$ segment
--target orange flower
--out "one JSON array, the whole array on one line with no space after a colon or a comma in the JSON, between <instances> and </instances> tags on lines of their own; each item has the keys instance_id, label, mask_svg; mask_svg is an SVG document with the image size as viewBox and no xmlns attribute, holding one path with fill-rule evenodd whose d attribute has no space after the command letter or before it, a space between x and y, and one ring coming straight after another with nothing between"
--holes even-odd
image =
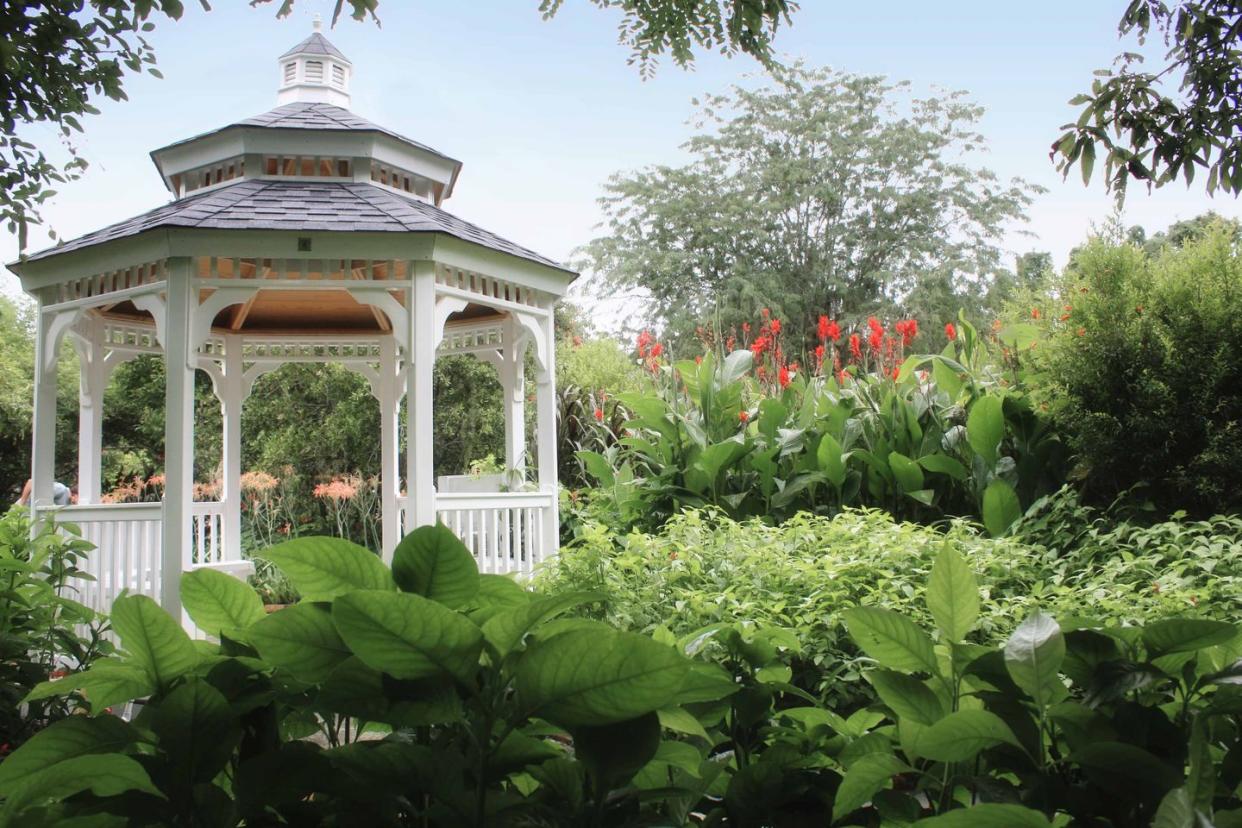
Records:
<instances>
[{"instance_id":1,"label":"orange flower","mask_svg":"<svg viewBox=\"0 0 1242 828\"><path fill-rule=\"evenodd\" d=\"M740 423L746 423L750 420L750 416L747 410L740 410L738 416Z\"/></svg>"}]
</instances>

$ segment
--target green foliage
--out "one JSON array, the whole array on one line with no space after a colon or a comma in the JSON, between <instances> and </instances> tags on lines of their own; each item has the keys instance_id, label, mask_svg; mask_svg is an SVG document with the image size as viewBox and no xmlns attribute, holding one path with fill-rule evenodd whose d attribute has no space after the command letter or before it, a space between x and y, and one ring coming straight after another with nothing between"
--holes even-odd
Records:
<instances>
[{"instance_id":1,"label":"green foliage","mask_svg":"<svg viewBox=\"0 0 1242 828\"><path fill-rule=\"evenodd\" d=\"M579 540L565 548L540 572L535 585L548 594L587 589L605 596L599 616L624 629L643 631L664 627L681 637L716 623L789 630L800 644L792 662L794 683L817 696L841 705L871 694L859 682L858 651L846 636L844 608L857 605L903 613L924 626L936 625L942 637L961 640L969 628L975 641L1008 634L1037 607L1062 617L1085 615L1131 624L1173 613L1206 615L1228 620L1230 609L1242 602L1242 519L1198 523L1172 522L1147 529L1125 525L1109 530L1102 525L1084 533L1075 548L1040 546L1044 534L1029 533L1034 543L1026 543L1028 521L1020 522L1012 538L988 539L962 521L937 529L896 522L883 512L848 509L831 519L802 513L775 527L755 518L739 523L717 514L690 511L673 518L656 534L633 532L615 539L599 525L586 525ZM974 576L989 600L979 609Z\"/></svg>"},{"instance_id":2,"label":"green foliage","mask_svg":"<svg viewBox=\"0 0 1242 828\"><path fill-rule=\"evenodd\" d=\"M978 516L993 534L1003 534L1029 503L1058 484L1062 444L1030 406L1027 396L991 362L983 341L969 323L960 321L960 342L950 342L942 354L908 358L894 377L851 370L838 377L797 375L784 390L764 384L761 369L750 375L752 351L738 350L719 361L712 355L676 364L652 392L621 394L618 399L627 414L624 436L603 450L580 450L576 455L601 491L595 497L613 511L615 526L653 528L682 509L710 505L733 517L763 516L777 523L802 510L831 514L846 506L879 506L901 517L930 521L947 516Z\"/></svg>"},{"instance_id":3,"label":"green foliage","mask_svg":"<svg viewBox=\"0 0 1242 828\"><path fill-rule=\"evenodd\" d=\"M796 65L774 69L770 85L704 97L695 119L708 124L685 145L693 160L681 167L655 167L614 176L601 203L607 215L607 233L586 247L587 264L614 290L642 289L650 298L650 316L668 339L681 347L704 325L722 338L767 307L787 324L792 342L810 343L818 313L844 320L892 310L894 300L907 301L925 329L937 328L961 306L978 307L987 284L1000 270L999 228L1020 217L1034 188L1020 181L1004 184L974 161L985 142L975 131L983 111L957 94L910 101L906 84L891 84L878 77L851 75ZM957 227L961 233L945 234L944 226Z\"/></svg>"},{"instance_id":4,"label":"green foliage","mask_svg":"<svg viewBox=\"0 0 1242 828\"><path fill-rule=\"evenodd\" d=\"M0 824L46 825L100 813L165 825L312 824L461 825L523 824L620 825L644 807L702 792L652 782L673 763L691 767L690 778L699 778L707 758L695 747L663 732L656 711L676 711L678 702L718 703L737 689L719 670L646 636L617 631L597 622L556 618L590 595L541 601L505 578L478 575L464 546L440 526L411 532L396 555L402 563L395 577L369 552L337 538L297 539L268 551L310 600L265 616L241 581L226 586L211 573L193 573L183 581L183 603L200 628L224 630L217 643L192 642L180 625L143 595L119 598L112 611L124 651L69 679L42 683L29 699L72 697L89 705L91 714L54 723L0 764ZM131 726L110 715L104 706L143 698ZM365 730L390 733L381 740L359 740ZM645 771L649 783L635 787L635 779ZM318 730L319 742L303 741Z\"/></svg>"},{"instance_id":5,"label":"green foliage","mask_svg":"<svg viewBox=\"0 0 1242 828\"><path fill-rule=\"evenodd\" d=\"M0 743L16 748L41 728L74 712L76 705L61 699L34 700L24 711L21 706L24 697L34 687L52 676L88 667L95 659L112 651L103 634L106 624L74 597L89 577L77 568L80 561L93 547L68 527L63 530L46 521L32 538L27 509L15 506L0 519Z\"/></svg>"},{"instance_id":6,"label":"green foliage","mask_svg":"<svg viewBox=\"0 0 1242 828\"><path fill-rule=\"evenodd\" d=\"M1052 146L1052 156L1066 176L1077 164L1085 184L1090 182L1098 151L1104 160L1104 183L1122 199L1131 179L1157 187L1181 178L1190 186L1197 172L1206 171L1206 192L1219 190L1237 195L1242 189L1242 143L1236 131L1236 102L1242 93L1242 64L1235 49L1242 13L1234 0L1129 0L1118 26L1120 36L1137 36L1141 43L1154 33L1168 48L1162 65L1141 72L1142 54L1128 51L1117 58L1118 69L1098 70L1089 92L1075 96L1069 103L1083 108L1077 121L1063 126L1066 131ZM1168 87L1178 78L1176 93Z\"/></svg>"},{"instance_id":7,"label":"green foliage","mask_svg":"<svg viewBox=\"0 0 1242 828\"><path fill-rule=\"evenodd\" d=\"M1242 291L1242 261L1232 228L1218 226L1198 239L1149 257L1140 247L1117 240L1097 239L1078 252L1073 266L1055 286L1057 315L1046 314L1044 341L1032 357L1048 405L1078 460L1088 496L1094 501L1106 503L1137 486L1136 496L1150 500L1165 514L1181 508L1200 516L1242 510L1242 490L1232 483L1242 465Z\"/></svg>"},{"instance_id":8,"label":"green foliage","mask_svg":"<svg viewBox=\"0 0 1242 828\"><path fill-rule=\"evenodd\" d=\"M926 824L969 825L1049 825L1052 818L1068 819L1068 824L1155 825L1211 824L1217 810L1236 816L1241 801L1235 789L1241 774L1219 758L1242 748L1242 697L1234 674L1242 663L1242 637L1234 624L1174 617L1137 629L1081 619L1064 628L1037 610L1016 628L999 652L946 635L937 645L937 658L909 660L907 647L876 646L874 623L856 623L862 608L849 610L851 635L881 669L872 673L891 728L877 728L866 762L849 767L840 788L851 794L833 816L861 809L881 814L887 809L944 814ZM934 646L911 621L887 612L883 629L900 630L922 650ZM914 788L881 800L880 792L897 776L912 779ZM955 551L947 545L934 568L954 567ZM953 808L964 796L973 804L979 798L1011 804ZM978 596L959 593L940 601L977 604ZM856 824L867 824L868 815L855 812ZM935 578L927 593L930 604L936 593Z\"/></svg>"}]
</instances>

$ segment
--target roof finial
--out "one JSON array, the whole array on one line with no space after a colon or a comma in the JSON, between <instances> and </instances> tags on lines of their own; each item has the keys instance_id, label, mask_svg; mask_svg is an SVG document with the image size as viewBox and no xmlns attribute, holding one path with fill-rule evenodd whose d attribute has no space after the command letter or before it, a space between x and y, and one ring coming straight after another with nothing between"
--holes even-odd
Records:
<instances>
[{"instance_id":1,"label":"roof finial","mask_svg":"<svg viewBox=\"0 0 1242 828\"><path fill-rule=\"evenodd\" d=\"M322 18L319 13L315 13L313 17L313 30L316 32L320 32L322 29Z\"/></svg>"}]
</instances>

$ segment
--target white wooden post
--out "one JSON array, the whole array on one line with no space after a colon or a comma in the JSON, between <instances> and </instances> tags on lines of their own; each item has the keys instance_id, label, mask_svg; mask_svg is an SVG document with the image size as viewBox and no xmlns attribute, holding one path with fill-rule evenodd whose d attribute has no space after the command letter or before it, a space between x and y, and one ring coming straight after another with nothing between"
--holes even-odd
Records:
<instances>
[{"instance_id":1,"label":"white wooden post","mask_svg":"<svg viewBox=\"0 0 1242 828\"><path fill-rule=\"evenodd\" d=\"M222 522L222 559L228 561L241 561L241 489L240 478L242 473L241 452L241 424L245 395L245 387L242 336L228 334L225 339L225 352L223 380L220 396L223 423L221 499L223 511Z\"/></svg>"},{"instance_id":2,"label":"white wooden post","mask_svg":"<svg viewBox=\"0 0 1242 828\"><path fill-rule=\"evenodd\" d=\"M381 507L382 551L385 561L391 562L393 552L401 537L401 530L397 502L400 484L398 457L398 429L399 397L397 355L397 343L395 335L381 337L378 391L377 396L380 410L381 440Z\"/></svg>"},{"instance_id":3,"label":"white wooden post","mask_svg":"<svg viewBox=\"0 0 1242 828\"><path fill-rule=\"evenodd\" d=\"M505 423L505 465L512 478L511 484L518 485L525 481L526 449L525 408L525 368L526 334L520 324L510 315L504 326L503 347L499 364L499 377L502 387Z\"/></svg>"},{"instance_id":4,"label":"white wooden post","mask_svg":"<svg viewBox=\"0 0 1242 828\"><path fill-rule=\"evenodd\" d=\"M406 333L407 386L406 393L407 421L407 501L405 528L408 533L417 527L436 523L433 448L433 374L437 333L435 329L435 295L434 264L430 262L414 262L412 284L408 296L409 327Z\"/></svg>"},{"instance_id":5,"label":"white wooden post","mask_svg":"<svg viewBox=\"0 0 1242 828\"><path fill-rule=\"evenodd\" d=\"M102 324L97 318L88 317L82 321L86 329L86 336L81 344L80 357L78 467L78 501L82 504L97 504L101 498L101 479L103 402L108 373L105 360Z\"/></svg>"},{"instance_id":6,"label":"white wooden post","mask_svg":"<svg viewBox=\"0 0 1242 828\"><path fill-rule=\"evenodd\" d=\"M181 573L191 567L192 496L194 456L193 437L194 370L190 350L192 303L196 298L192 283L192 260L186 256L168 259L164 329L166 333L164 346L166 371L165 482L162 521L162 540L160 602L162 607L180 621L182 617L179 587Z\"/></svg>"},{"instance_id":7,"label":"white wooden post","mask_svg":"<svg viewBox=\"0 0 1242 828\"><path fill-rule=\"evenodd\" d=\"M41 297L38 302L36 321L36 335L31 473L32 486L30 499L31 515L37 514L37 509L51 507L56 445L57 394L57 344L50 325L51 319L43 310L43 303Z\"/></svg>"},{"instance_id":8,"label":"white wooden post","mask_svg":"<svg viewBox=\"0 0 1242 828\"><path fill-rule=\"evenodd\" d=\"M544 511L543 516L541 557L545 558L555 553L559 543L559 525L556 404L555 393L555 334L552 307L549 303L547 316L540 319L543 336L540 370L536 380L536 410L538 481L540 491L550 495L550 504Z\"/></svg>"}]
</instances>

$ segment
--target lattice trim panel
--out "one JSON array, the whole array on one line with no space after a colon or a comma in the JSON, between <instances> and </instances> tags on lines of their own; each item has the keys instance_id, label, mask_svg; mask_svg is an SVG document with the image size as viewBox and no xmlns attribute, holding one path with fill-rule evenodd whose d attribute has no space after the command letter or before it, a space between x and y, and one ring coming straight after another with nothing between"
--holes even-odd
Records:
<instances>
[{"instance_id":1,"label":"lattice trim panel","mask_svg":"<svg viewBox=\"0 0 1242 828\"><path fill-rule=\"evenodd\" d=\"M409 278L411 271L410 263L404 260L336 259L285 259L218 257L197 257L196 262L196 275L203 279L236 279L242 281L377 281L404 280Z\"/></svg>"},{"instance_id":2,"label":"lattice trim panel","mask_svg":"<svg viewBox=\"0 0 1242 828\"><path fill-rule=\"evenodd\" d=\"M484 305L489 298L532 307L538 307L538 294L536 290L475 272L436 265L436 283L441 286L476 294Z\"/></svg>"}]
</instances>

